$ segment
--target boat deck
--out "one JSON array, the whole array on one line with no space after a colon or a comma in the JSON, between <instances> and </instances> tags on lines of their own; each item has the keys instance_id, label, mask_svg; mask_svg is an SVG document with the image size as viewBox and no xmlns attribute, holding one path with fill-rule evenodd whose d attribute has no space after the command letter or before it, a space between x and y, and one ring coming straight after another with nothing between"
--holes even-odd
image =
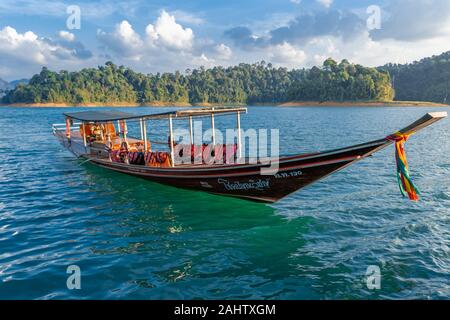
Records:
<instances>
[{"instance_id":1,"label":"boat deck","mask_svg":"<svg viewBox=\"0 0 450 320\"><path fill-rule=\"evenodd\" d=\"M105 160L106 156L97 156L97 152L91 152L94 150L106 150L106 143L102 141L95 141L87 143L87 150L84 149L84 141L82 136L79 131L71 131L71 144L79 146L78 150L82 149L84 152L79 152L79 156L97 157L101 159ZM175 163L174 167L181 168L210 168L226 166L232 165L229 163L215 163L211 164L205 163L197 163ZM129 145L129 150L133 152L137 150L136 144L144 144L143 140L132 137L127 137L127 141ZM120 137L116 137L110 141L113 143L113 150L119 150L122 140ZM253 158L244 158L239 161L240 164L255 164L257 160ZM64 131L59 130L55 133L62 139L66 139Z\"/></svg>"},{"instance_id":2,"label":"boat deck","mask_svg":"<svg viewBox=\"0 0 450 320\"><path fill-rule=\"evenodd\" d=\"M72 131L71 134L71 139L79 143L84 144L83 138L80 132L81 131ZM143 140L131 137L127 137L127 141L130 147L134 147L139 143L144 144ZM121 141L122 141L120 137L117 136L113 138L112 137L111 141L114 147L113 149L118 148L116 149L120 148ZM106 145L106 141L97 141L93 142L96 143Z\"/></svg>"}]
</instances>

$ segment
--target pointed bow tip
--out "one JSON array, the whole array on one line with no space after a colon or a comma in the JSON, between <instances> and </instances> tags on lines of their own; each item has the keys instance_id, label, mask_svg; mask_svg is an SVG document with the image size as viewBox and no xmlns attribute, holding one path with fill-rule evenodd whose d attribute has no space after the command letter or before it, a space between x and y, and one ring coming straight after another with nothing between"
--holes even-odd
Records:
<instances>
[{"instance_id":1,"label":"pointed bow tip","mask_svg":"<svg viewBox=\"0 0 450 320\"><path fill-rule=\"evenodd\" d=\"M433 118L443 118L447 117L447 112L445 111L441 112L432 112L428 113L429 116Z\"/></svg>"}]
</instances>

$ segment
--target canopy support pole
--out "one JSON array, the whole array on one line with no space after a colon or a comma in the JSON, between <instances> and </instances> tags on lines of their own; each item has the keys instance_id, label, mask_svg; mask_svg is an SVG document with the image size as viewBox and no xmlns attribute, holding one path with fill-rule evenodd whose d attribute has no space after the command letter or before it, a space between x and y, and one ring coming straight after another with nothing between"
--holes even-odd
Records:
<instances>
[{"instance_id":1,"label":"canopy support pole","mask_svg":"<svg viewBox=\"0 0 450 320\"><path fill-rule=\"evenodd\" d=\"M169 115L169 130L170 150L171 162L171 166L174 167L174 147L173 134L173 130L172 115Z\"/></svg>"},{"instance_id":2,"label":"canopy support pole","mask_svg":"<svg viewBox=\"0 0 450 320\"><path fill-rule=\"evenodd\" d=\"M144 152L147 152L147 133L146 122L143 118L142 123L143 121L143 128L144 144Z\"/></svg>"},{"instance_id":3,"label":"canopy support pole","mask_svg":"<svg viewBox=\"0 0 450 320\"><path fill-rule=\"evenodd\" d=\"M240 113L238 110L237 115L237 131L238 129L237 137L238 157L240 158L242 157L241 144L241 130L240 117Z\"/></svg>"},{"instance_id":4,"label":"canopy support pole","mask_svg":"<svg viewBox=\"0 0 450 320\"><path fill-rule=\"evenodd\" d=\"M109 161L112 161L111 155L112 149L111 136L109 132L106 133L107 141L108 155Z\"/></svg>"},{"instance_id":5,"label":"canopy support pole","mask_svg":"<svg viewBox=\"0 0 450 320\"><path fill-rule=\"evenodd\" d=\"M71 132L70 125L71 127L70 121L72 121L68 118L66 118L66 136L68 139L69 141L71 137Z\"/></svg>"},{"instance_id":6,"label":"canopy support pole","mask_svg":"<svg viewBox=\"0 0 450 320\"><path fill-rule=\"evenodd\" d=\"M214 147L216 143L215 142L215 125L214 118L214 114L212 111L211 115L211 119L212 131L212 143ZM214 110L214 107L211 109Z\"/></svg>"},{"instance_id":7,"label":"canopy support pole","mask_svg":"<svg viewBox=\"0 0 450 320\"><path fill-rule=\"evenodd\" d=\"M86 136L85 123L83 120L82 124L83 136L83 141L85 149L86 149L87 145Z\"/></svg>"},{"instance_id":8,"label":"canopy support pole","mask_svg":"<svg viewBox=\"0 0 450 320\"><path fill-rule=\"evenodd\" d=\"M100 126L100 130L101 140L104 141L105 135L104 131L105 127L103 124L98 125Z\"/></svg>"},{"instance_id":9,"label":"canopy support pole","mask_svg":"<svg viewBox=\"0 0 450 320\"><path fill-rule=\"evenodd\" d=\"M120 139L120 142L122 142L122 138L121 131L120 121L118 119L117 121L118 131L118 135Z\"/></svg>"},{"instance_id":10,"label":"canopy support pole","mask_svg":"<svg viewBox=\"0 0 450 320\"><path fill-rule=\"evenodd\" d=\"M190 138L190 144L193 145L193 123L192 116L189 116L189 122Z\"/></svg>"},{"instance_id":11,"label":"canopy support pole","mask_svg":"<svg viewBox=\"0 0 450 320\"><path fill-rule=\"evenodd\" d=\"M126 137L127 133L127 127L126 120L123 120L124 125L123 136L125 141L127 142L127 135Z\"/></svg>"},{"instance_id":12,"label":"canopy support pole","mask_svg":"<svg viewBox=\"0 0 450 320\"><path fill-rule=\"evenodd\" d=\"M141 118L139 119L140 125L140 139L142 140L144 139L143 135L144 137L143 130L143 119Z\"/></svg>"}]
</instances>

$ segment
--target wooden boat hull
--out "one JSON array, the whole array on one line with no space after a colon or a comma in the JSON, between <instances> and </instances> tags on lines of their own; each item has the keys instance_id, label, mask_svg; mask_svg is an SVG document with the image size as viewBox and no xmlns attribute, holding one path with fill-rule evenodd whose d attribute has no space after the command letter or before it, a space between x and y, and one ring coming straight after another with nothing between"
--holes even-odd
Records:
<instances>
[{"instance_id":1,"label":"wooden boat hull","mask_svg":"<svg viewBox=\"0 0 450 320\"><path fill-rule=\"evenodd\" d=\"M269 165L259 164L246 164L224 165L207 167L171 168L157 168L117 163L104 159L91 159L90 162L99 166L152 181L177 187L203 191L218 194L243 198L264 202L274 202L300 189L369 155L390 143L386 141L378 141L376 142L334 152L305 156L284 157L280 159L277 173L269 175L261 175L261 168L267 168Z\"/></svg>"},{"instance_id":2,"label":"wooden boat hull","mask_svg":"<svg viewBox=\"0 0 450 320\"><path fill-rule=\"evenodd\" d=\"M70 150L76 154L86 158L92 163L101 167L156 182L176 187L197 190L217 194L242 198L269 203L275 202L304 187L346 167L369 156L393 143L390 139L386 138L345 148L312 154L280 157L276 162L279 168L275 174L261 175L261 169L270 167L267 163L250 163L223 165L215 165L185 166L165 168L152 167L112 162L108 159L95 157L91 155L80 154L80 147L73 144L69 145L61 135L60 140ZM399 132L406 134L410 134L427 126L444 117L444 113L428 114L414 123Z\"/></svg>"}]
</instances>

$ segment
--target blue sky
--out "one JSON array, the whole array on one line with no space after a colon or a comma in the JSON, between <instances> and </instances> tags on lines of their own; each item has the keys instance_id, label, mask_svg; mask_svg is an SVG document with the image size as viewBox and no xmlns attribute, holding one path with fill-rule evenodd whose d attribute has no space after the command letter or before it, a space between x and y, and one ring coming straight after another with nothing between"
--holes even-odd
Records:
<instances>
[{"instance_id":1,"label":"blue sky","mask_svg":"<svg viewBox=\"0 0 450 320\"><path fill-rule=\"evenodd\" d=\"M84 67L95 67L109 60L145 73L172 71L203 66L227 65L264 60L278 66L293 68L309 67L321 64L328 56L338 60L345 58L353 62L371 66L381 65L390 62L404 63L450 50L450 0L269 0L185 1L136 0L124 1L90 0L61 1L39 0L0 0L0 77L9 80L30 76L46 66L54 70L77 70ZM80 8L80 29L69 28L66 22L69 17L66 8L74 4ZM379 12L379 16L372 10L367 11L373 4Z\"/></svg>"}]
</instances>

